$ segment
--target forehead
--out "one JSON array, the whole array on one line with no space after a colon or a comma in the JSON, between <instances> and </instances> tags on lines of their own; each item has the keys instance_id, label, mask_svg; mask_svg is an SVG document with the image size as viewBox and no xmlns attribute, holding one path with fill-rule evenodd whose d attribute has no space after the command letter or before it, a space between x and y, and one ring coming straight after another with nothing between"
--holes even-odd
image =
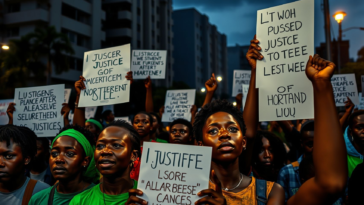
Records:
<instances>
[{"instance_id":1,"label":"forehead","mask_svg":"<svg viewBox=\"0 0 364 205\"><path fill-rule=\"evenodd\" d=\"M123 141L130 142L130 139L131 135L129 131L127 129L115 126L110 126L103 130L103 131L100 135L98 139L98 141L101 140L119 140Z\"/></svg>"},{"instance_id":2,"label":"forehead","mask_svg":"<svg viewBox=\"0 0 364 205\"><path fill-rule=\"evenodd\" d=\"M60 137L53 143L53 147L77 147L75 146L79 145L78 141L72 137L66 136L62 136Z\"/></svg>"},{"instance_id":3,"label":"forehead","mask_svg":"<svg viewBox=\"0 0 364 205\"><path fill-rule=\"evenodd\" d=\"M11 152L21 152L21 147L16 143L14 143L12 139L9 141L9 145L6 141L0 141L0 152L10 151Z\"/></svg>"},{"instance_id":4,"label":"forehead","mask_svg":"<svg viewBox=\"0 0 364 205\"><path fill-rule=\"evenodd\" d=\"M173 125L171 129L183 129L187 130L188 128L186 125L182 124L177 124Z\"/></svg>"},{"instance_id":5,"label":"forehead","mask_svg":"<svg viewBox=\"0 0 364 205\"><path fill-rule=\"evenodd\" d=\"M94 124L90 122L86 122L85 125L86 126L94 126Z\"/></svg>"},{"instance_id":6,"label":"forehead","mask_svg":"<svg viewBox=\"0 0 364 205\"><path fill-rule=\"evenodd\" d=\"M149 119L149 116L145 114L141 113L140 113L136 115L135 118L136 119L141 120L145 119Z\"/></svg>"},{"instance_id":7,"label":"forehead","mask_svg":"<svg viewBox=\"0 0 364 205\"><path fill-rule=\"evenodd\" d=\"M364 124L364 114L363 114L356 116L353 121L354 124Z\"/></svg>"},{"instance_id":8,"label":"forehead","mask_svg":"<svg viewBox=\"0 0 364 205\"><path fill-rule=\"evenodd\" d=\"M226 112L216 112L208 117L205 123L207 126L214 123L219 123L223 124L229 122L233 122L237 124L238 124L237 120L230 114Z\"/></svg>"},{"instance_id":9,"label":"forehead","mask_svg":"<svg viewBox=\"0 0 364 205\"><path fill-rule=\"evenodd\" d=\"M262 141L263 146L270 146L270 144L269 140L265 137L264 138L263 136Z\"/></svg>"}]
</instances>

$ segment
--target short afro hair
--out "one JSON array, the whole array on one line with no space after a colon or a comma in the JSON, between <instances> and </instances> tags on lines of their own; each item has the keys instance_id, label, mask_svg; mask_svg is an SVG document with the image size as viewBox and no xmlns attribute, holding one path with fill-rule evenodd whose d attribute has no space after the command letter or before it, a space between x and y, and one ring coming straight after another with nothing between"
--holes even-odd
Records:
<instances>
[{"instance_id":1,"label":"short afro hair","mask_svg":"<svg viewBox=\"0 0 364 205\"><path fill-rule=\"evenodd\" d=\"M360 111L356 111L351 114L348 121L349 127L352 128L354 119L358 116L363 115L364 115L364 110L358 110Z\"/></svg>"},{"instance_id":2,"label":"short afro hair","mask_svg":"<svg viewBox=\"0 0 364 205\"><path fill-rule=\"evenodd\" d=\"M37 137L35 133L30 129L26 127L22 126L10 125L3 125L5 126L0 126L0 142L6 142L7 146L9 146L11 141L16 144L20 147L22 152L23 158L28 157L30 157L32 162L32 160L35 156L37 152L37 148L36 143Z\"/></svg>"},{"instance_id":3,"label":"short afro hair","mask_svg":"<svg viewBox=\"0 0 364 205\"><path fill-rule=\"evenodd\" d=\"M185 119L180 118L178 119L177 119L170 123L170 131L174 125L178 124L182 124L188 127L190 133L190 137L191 135L193 140L194 136L193 138L193 128L191 123Z\"/></svg>"},{"instance_id":4,"label":"short afro hair","mask_svg":"<svg viewBox=\"0 0 364 205\"><path fill-rule=\"evenodd\" d=\"M127 122L123 120L119 120L109 123L108 125L105 129L108 127L113 126L119 127L128 130L131 136L132 148L132 150L137 150L140 158L141 151L140 146L140 139L139 135L132 125L131 125Z\"/></svg>"},{"instance_id":5,"label":"short afro hair","mask_svg":"<svg viewBox=\"0 0 364 205\"><path fill-rule=\"evenodd\" d=\"M238 123L241 129L243 135L245 136L246 128L243 117L243 113L232 104L225 100L216 100L201 108L201 109L197 114L195 118L195 121L193 125L194 134L197 141L202 141L203 137L202 129L207 119L213 114L219 112L225 112L232 115Z\"/></svg>"},{"instance_id":6,"label":"short afro hair","mask_svg":"<svg viewBox=\"0 0 364 205\"><path fill-rule=\"evenodd\" d=\"M148 116L148 117L151 125L153 123L153 119L151 115L151 114L148 113L144 111L142 111L138 112L138 113L134 115L132 122L132 124L133 124L135 117L139 114L144 114Z\"/></svg>"}]
</instances>

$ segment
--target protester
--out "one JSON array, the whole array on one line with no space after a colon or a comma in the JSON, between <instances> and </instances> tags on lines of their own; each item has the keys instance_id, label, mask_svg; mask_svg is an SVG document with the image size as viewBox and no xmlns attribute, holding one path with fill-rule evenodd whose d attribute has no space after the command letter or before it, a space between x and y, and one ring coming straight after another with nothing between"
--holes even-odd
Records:
<instances>
[{"instance_id":1,"label":"protester","mask_svg":"<svg viewBox=\"0 0 364 205\"><path fill-rule=\"evenodd\" d=\"M149 114L151 115L152 119L152 124L153 128L151 132L151 139L156 141L158 137L158 136L161 132L160 128L161 126L161 121L159 117L156 113L150 112Z\"/></svg>"},{"instance_id":2,"label":"protester","mask_svg":"<svg viewBox=\"0 0 364 205\"><path fill-rule=\"evenodd\" d=\"M167 143L167 141L157 138L158 139L154 140L151 138L151 134L153 127L152 123L153 119L151 115L148 113L143 111L138 113L134 116L132 123L133 121L133 126L134 128L137 132L140 137L141 141L141 145L143 145L143 142L147 141L156 142Z\"/></svg>"},{"instance_id":3,"label":"protester","mask_svg":"<svg viewBox=\"0 0 364 205\"><path fill-rule=\"evenodd\" d=\"M360 163L362 164L357 165L352 174L349 180L348 187L348 205L355 205L362 204L364 200L363 201L364 185L363 187L364 181L364 174L363 176L364 170L364 163Z\"/></svg>"},{"instance_id":4,"label":"protester","mask_svg":"<svg viewBox=\"0 0 364 205\"><path fill-rule=\"evenodd\" d=\"M282 140L273 133L268 131L259 131L255 140L253 152L253 161L252 172L253 176L259 179L263 179L269 181L276 181L279 173L280 169L285 165L287 157L286 149Z\"/></svg>"},{"instance_id":5,"label":"protester","mask_svg":"<svg viewBox=\"0 0 364 205\"><path fill-rule=\"evenodd\" d=\"M339 115L340 123L342 127L343 131L345 131L345 130L348 125L348 121L349 117L352 113L354 109L355 105L354 104L349 97L347 97L347 101L343 102L345 103L345 112L340 112ZM340 113L342 113L341 117L340 114Z\"/></svg>"},{"instance_id":6,"label":"protester","mask_svg":"<svg viewBox=\"0 0 364 205\"><path fill-rule=\"evenodd\" d=\"M0 202L8 204L27 204L32 196L40 191L49 187L47 184L29 178L24 175L26 168L30 166L37 151L36 140L37 137L33 131L26 127L22 127L13 125L0 126Z\"/></svg>"},{"instance_id":7,"label":"protester","mask_svg":"<svg viewBox=\"0 0 364 205\"><path fill-rule=\"evenodd\" d=\"M62 104L61 115L63 116L64 126L68 126L70 123L69 119L68 117L71 110L68 104L69 103L64 103Z\"/></svg>"},{"instance_id":8,"label":"protester","mask_svg":"<svg viewBox=\"0 0 364 205\"><path fill-rule=\"evenodd\" d=\"M193 130L192 126L190 122L184 119L176 119L170 124L169 143L177 144L181 144L190 145L194 144Z\"/></svg>"},{"instance_id":9,"label":"protester","mask_svg":"<svg viewBox=\"0 0 364 205\"><path fill-rule=\"evenodd\" d=\"M93 140L93 134L85 129L78 126L71 126L71 125L62 129L52 142L51 155L49 159L49 163L53 177L58 181L55 185L37 193L31 199L29 203L34 205L43 204L68 205L72 198L76 195L96 185L92 182L98 183L99 177L95 167L95 162L93 154L94 149Z\"/></svg>"},{"instance_id":10,"label":"protester","mask_svg":"<svg viewBox=\"0 0 364 205\"><path fill-rule=\"evenodd\" d=\"M131 125L123 121L115 121L110 123L108 127L104 129L100 135L96 144L96 149L94 153L96 167L103 177L98 185L75 196L70 203L70 205L87 204L103 204L107 205L120 204L125 204L129 197L128 191L133 188L137 188L137 181L130 179L130 172L133 166L133 162L137 159L140 152L140 139L137 132L133 128Z\"/></svg>"},{"instance_id":11,"label":"protester","mask_svg":"<svg viewBox=\"0 0 364 205\"><path fill-rule=\"evenodd\" d=\"M103 125L98 120L94 118L89 118L91 119L86 120L85 124L85 128L93 134L94 138L94 142L96 142L98 137L102 131L103 129Z\"/></svg>"}]
</instances>

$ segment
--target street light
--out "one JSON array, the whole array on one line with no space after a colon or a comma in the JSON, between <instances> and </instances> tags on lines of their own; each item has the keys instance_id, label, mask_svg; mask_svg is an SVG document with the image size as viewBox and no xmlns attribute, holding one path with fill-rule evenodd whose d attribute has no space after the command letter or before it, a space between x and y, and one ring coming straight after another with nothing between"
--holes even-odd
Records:
<instances>
[{"instance_id":1,"label":"street light","mask_svg":"<svg viewBox=\"0 0 364 205\"><path fill-rule=\"evenodd\" d=\"M222 77L220 76L218 76L217 79L218 82L221 82L222 81Z\"/></svg>"},{"instance_id":2,"label":"street light","mask_svg":"<svg viewBox=\"0 0 364 205\"><path fill-rule=\"evenodd\" d=\"M236 106L238 104L235 102L233 102L233 106Z\"/></svg>"},{"instance_id":3,"label":"street light","mask_svg":"<svg viewBox=\"0 0 364 205\"><path fill-rule=\"evenodd\" d=\"M346 13L342 11L337 11L339 12L336 12L333 16L338 23L341 23L344 18L346 15Z\"/></svg>"},{"instance_id":4,"label":"street light","mask_svg":"<svg viewBox=\"0 0 364 205\"><path fill-rule=\"evenodd\" d=\"M2 48L4 50L9 50L9 46L7 45L2 45L1 49Z\"/></svg>"},{"instance_id":5,"label":"street light","mask_svg":"<svg viewBox=\"0 0 364 205\"><path fill-rule=\"evenodd\" d=\"M201 92L203 93L207 90L205 88L201 88Z\"/></svg>"},{"instance_id":6,"label":"street light","mask_svg":"<svg viewBox=\"0 0 364 205\"><path fill-rule=\"evenodd\" d=\"M340 51L342 36L342 22L344 18L346 15L346 13L342 11L337 11L339 12L336 12L333 16L338 23L339 24L339 28L338 43L337 41L338 45L338 58L337 56L338 62L338 72L340 75L341 61Z\"/></svg>"}]
</instances>

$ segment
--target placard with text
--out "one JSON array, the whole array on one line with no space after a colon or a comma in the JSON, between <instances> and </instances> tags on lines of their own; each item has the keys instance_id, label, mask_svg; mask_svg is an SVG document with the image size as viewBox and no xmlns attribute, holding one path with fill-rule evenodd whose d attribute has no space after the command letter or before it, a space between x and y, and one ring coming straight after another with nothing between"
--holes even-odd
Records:
<instances>
[{"instance_id":1,"label":"placard with text","mask_svg":"<svg viewBox=\"0 0 364 205\"><path fill-rule=\"evenodd\" d=\"M83 76L86 80L85 83L86 89L81 91L79 103L78 107L86 107L108 105L129 102L130 86L130 81L125 78L125 77L130 69L130 43L125 45L104 49L90 51L84 53Z\"/></svg>"},{"instance_id":2,"label":"placard with text","mask_svg":"<svg viewBox=\"0 0 364 205\"><path fill-rule=\"evenodd\" d=\"M141 197L149 203L147 204L194 204L199 198L196 193L209 188L209 180L211 163L212 147L181 145L145 142L143 146L143 157L141 158L140 173L138 183L138 188L144 193Z\"/></svg>"},{"instance_id":3,"label":"placard with text","mask_svg":"<svg viewBox=\"0 0 364 205\"><path fill-rule=\"evenodd\" d=\"M133 73L133 79L146 79L149 75L151 79L165 79L166 61L167 55L167 51L165 50L133 50L132 53L132 61L131 70Z\"/></svg>"},{"instance_id":4,"label":"placard with text","mask_svg":"<svg viewBox=\"0 0 364 205\"><path fill-rule=\"evenodd\" d=\"M15 101L12 99L6 99L4 100L0 100L0 125L4 125L8 124L9 120L7 113L7 109L10 103Z\"/></svg>"},{"instance_id":5,"label":"placard with text","mask_svg":"<svg viewBox=\"0 0 364 205\"><path fill-rule=\"evenodd\" d=\"M166 94L165 103L165 107L164 112L162 116L162 122L171 122L177 119L181 118L185 119L189 121L191 120L191 109L195 102L195 98L196 90L194 89L189 89L187 90L168 90Z\"/></svg>"},{"instance_id":6,"label":"placard with text","mask_svg":"<svg viewBox=\"0 0 364 205\"><path fill-rule=\"evenodd\" d=\"M94 118L97 110L97 106L93 106L95 107L86 107L85 110L85 119L87 119Z\"/></svg>"},{"instance_id":7,"label":"placard with text","mask_svg":"<svg viewBox=\"0 0 364 205\"><path fill-rule=\"evenodd\" d=\"M332 76L331 81L334 93L335 102L336 106L345 106L345 101L347 101L347 97L349 97L354 104L357 105L359 104L359 100L357 87L356 83L355 74L338 74Z\"/></svg>"},{"instance_id":8,"label":"placard with text","mask_svg":"<svg viewBox=\"0 0 364 205\"><path fill-rule=\"evenodd\" d=\"M64 92L65 90L64 94L65 92L64 96L65 95L64 99L64 103L69 103L70 93L71 95L71 89L65 89Z\"/></svg>"},{"instance_id":9,"label":"placard with text","mask_svg":"<svg viewBox=\"0 0 364 205\"><path fill-rule=\"evenodd\" d=\"M38 137L48 137L55 136L64 125L62 114L61 116L62 103L64 103L64 83L59 85L54 85L34 87L20 88L16 88L15 91L14 102L16 103L15 107L16 109L13 114L13 125L25 126L33 130Z\"/></svg>"},{"instance_id":10,"label":"placard with text","mask_svg":"<svg viewBox=\"0 0 364 205\"><path fill-rule=\"evenodd\" d=\"M241 85L242 89L242 109L243 111L246 103L246 101L250 85L248 84L243 84Z\"/></svg>"},{"instance_id":11,"label":"placard with text","mask_svg":"<svg viewBox=\"0 0 364 205\"><path fill-rule=\"evenodd\" d=\"M248 84L248 86L250 82L251 72L250 70L234 70L233 82L232 93L232 97L236 97L239 93L242 93L242 84Z\"/></svg>"},{"instance_id":12,"label":"placard with text","mask_svg":"<svg viewBox=\"0 0 364 205\"><path fill-rule=\"evenodd\" d=\"M259 121L272 120L289 120L314 118L313 99L313 91L312 84L306 76L305 72L306 66L309 56L314 54L314 0L302 0L257 11L257 21L256 36L260 43L261 53L264 57L263 60L257 60L256 77L256 88L259 88L259 95L265 98L259 98L259 111L264 110L264 113L260 111L260 116ZM270 102L266 95L274 95L273 97L279 99L277 102ZM286 98L292 98L296 99L296 103L283 101ZM283 110L281 116L276 109L278 107ZM294 96L300 96L305 98L299 100ZM271 103L275 104L273 110ZM292 112L283 112L289 110L290 108Z\"/></svg>"}]
</instances>

